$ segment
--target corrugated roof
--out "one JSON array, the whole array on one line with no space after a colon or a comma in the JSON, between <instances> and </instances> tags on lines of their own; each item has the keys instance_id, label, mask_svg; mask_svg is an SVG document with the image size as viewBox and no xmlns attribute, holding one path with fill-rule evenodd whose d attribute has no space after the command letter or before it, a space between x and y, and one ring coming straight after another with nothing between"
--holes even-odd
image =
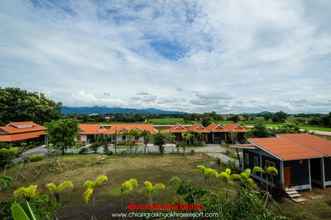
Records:
<instances>
[{"instance_id":1,"label":"corrugated roof","mask_svg":"<svg viewBox=\"0 0 331 220\"><path fill-rule=\"evenodd\" d=\"M291 160L297 160L304 159L317 158L331 156L331 141L312 135L306 134L284 134L276 137L266 138L250 138L249 141L261 149L284 161Z\"/></svg>"}]
</instances>

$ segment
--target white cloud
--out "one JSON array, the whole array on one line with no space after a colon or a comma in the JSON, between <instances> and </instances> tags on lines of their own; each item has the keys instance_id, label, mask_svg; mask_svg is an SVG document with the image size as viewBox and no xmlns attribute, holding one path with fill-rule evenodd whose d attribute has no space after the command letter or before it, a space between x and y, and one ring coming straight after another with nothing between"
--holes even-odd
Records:
<instances>
[{"instance_id":1,"label":"white cloud","mask_svg":"<svg viewBox=\"0 0 331 220\"><path fill-rule=\"evenodd\" d=\"M330 1L272 1L254 0L250 1L230 0L150 1L144 0L132 1L124 0L102 1L84 0L80 1L50 0L3 0L0 4L0 86L17 86L29 89L42 91L67 105L102 105L132 107L153 107L189 111L246 112L269 110L283 110L293 112L325 112L330 111L331 103L331 76L329 72L331 65L331 29L328 25L331 5Z\"/></svg>"}]
</instances>

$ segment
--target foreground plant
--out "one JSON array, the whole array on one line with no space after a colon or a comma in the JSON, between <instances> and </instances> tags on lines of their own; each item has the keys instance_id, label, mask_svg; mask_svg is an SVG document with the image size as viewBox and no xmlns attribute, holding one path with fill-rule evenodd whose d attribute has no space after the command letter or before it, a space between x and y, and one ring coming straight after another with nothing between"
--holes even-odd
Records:
<instances>
[{"instance_id":1,"label":"foreground plant","mask_svg":"<svg viewBox=\"0 0 331 220\"><path fill-rule=\"evenodd\" d=\"M45 186L54 197L56 201L56 202L60 203L60 193L68 190L72 190L74 187L72 181L65 181L58 185L57 185L54 183L49 183Z\"/></svg>"},{"instance_id":2,"label":"foreground plant","mask_svg":"<svg viewBox=\"0 0 331 220\"><path fill-rule=\"evenodd\" d=\"M6 191L10 189L13 181L13 178L9 176L7 176L3 175L5 176L0 176L0 191Z\"/></svg>"},{"instance_id":3,"label":"foreground plant","mask_svg":"<svg viewBox=\"0 0 331 220\"><path fill-rule=\"evenodd\" d=\"M31 185L27 187L21 187L15 190L14 193L14 197L17 198L23 198L27 200L29 200L38 196L39 192L38 191L38 186L36 185Z\"/></svg>"},{"instance_id":4,"label":"foreground plant","mask_svg":"<svg viewBox=\"0 0 331 220\"><path fill-rule=\"evenodd\" d=\"M124 195L128 195L130 193L136 188L138 187L138 183L137 179L131 178L131 179L124 181L121 185L122 204L123 209L124 207Z\"/></svg>"},{"instance_id":5,"label":"foreground plant","mask_svg":"<svg viewBox=\"0 0 331 220\"><path fill-rule=\"evenodd\" d=\"M149 199L149 203L152 204L153 202L153 194L158 193L156 192L164 191L166 187L163 183L157 183L153 185L153 183L149 181L145 181L144 183L144 187L147 195Z\"/></svg>"},{"instance_id":6,"label":"foreground plant","mask_svg":"<svg viewBox=\"0 0 331 220\"><path fill-rule=\"evenodd\" d=\"M11 205L11 210L12 218L15 220L37 220L34 213L29 204L30 203L26 201L27 209L28 207L28 211L27 213L19 203L15 202Z\"/></svg>"},{"instance_id":7,"label":"foreground plant","mask_svg":"<svg viewBox=\"0 0 331 220\"><path fill-rule=\"evenodd\" d=\"M95 192L97 188L103 185L107 182L108 182L108 177L104 175L100 175L102 176L98 176L94 181L92 180L88 180L84 183L85 191L83 194L83 198L85 203L90 203L88 202L92 199L93 204L94 206L95 200Z\"/></svg>"}]
</instances>

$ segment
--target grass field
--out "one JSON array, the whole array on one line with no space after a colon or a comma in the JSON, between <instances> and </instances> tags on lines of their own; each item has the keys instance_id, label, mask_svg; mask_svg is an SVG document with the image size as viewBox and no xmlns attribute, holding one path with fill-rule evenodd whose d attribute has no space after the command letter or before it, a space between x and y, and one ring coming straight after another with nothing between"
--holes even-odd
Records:
<instances>
[{"instance_id":1,"label":"grass field","mask_svg":"<svg viewBox=\"0 0 331 220\"><path fill-rule=\"evenodd\" d=\"M47 159L43 161L28 164L24 167L16 166L7 171L7 175L14 177L18 174L20 174L14 184L14 189L20 186L32 184L38 184L41 191L46 191L45 184L52 182L59 183L65 180L72 180L75 186L73 191L63 195L64 207L60 212L61 219L86 219L86 211L91 211L88 206L84 204L82 199L83 183L88 179L94 179L99 175L106 175L110 178L110 183L102 187L97 194L97 209L93 211L99 216L109 216L109 213L121 210L120 185L126 180L130 178L137 178L140 185L140 192L130 195L130 201L138 203L147 203L148 199L145 197L141 186L146 179L154 183L161 182L167 185L172 176L178 176L184 179L190 180L195 184L200 185L204 184L204 180L200 173L196 170L196 166L202 164L209 166L214 160L203 154L185 155L169 155L165 156L153 155L129 156L128 157L114 156L107 156L101 160L101 156L91 155L63 156L59 158L60 168L54 166L55 162L53 159ZM162 201L168 203L172 202L174 193L168 190L160 194L157 201ZM11 196L11 192L0 194L0 200L7 198Z\"/></svg>"},{"instance_id":2,"label":"grass field","mask_svg":"<svg viewBox=\"0 0 331 220\"><path fill-rule=\"evenodd\" d=\"M144 194L141 185L145 180L149 180L153 182L161 182L167 185L171 177L178 176L183 179L190 180L194 185L208 187L219 190L223 190L225 186L218 182L208 185L204 180L195 167L201 164L208 166L216 167L214 160L203 154L185 155L167 155L161 156L157 155L121 156L111 156L81 155L58 157L59 165L53 165L56 164L54 159L46 159L42 161L27 164L24 168L18 165L6 171L8 176L17 177L13 189L23 185L38 184L41 191L45 192L45 184L52 182L59 183L65 180L72 180L75 186L74 190L63 195L64 208L60 210L59 215L60 219L88 219L89 214L94 213L100 219L104 219L112 212L118 212L123 209L122 201L142 204L147 203L148 199ZM318 220L331 219L331 189L322 190L317 188L310 192L303 193L308 200L305 204L296 204L286 199L282 199L273 206L281 214L297 220ZM83 183L88 179L92 179L103 174L107 175L111 181L97 192L97 197L96 207L93 211L90 206L83 203L82 199ZM130 178L137 178L140 185L138 192L132 194L127 197L120 197L120 184ZM174 199L174 192L168 189L166 191L155 197L159 203L171 203ZM8 198L12 192L0 194L0 200ZM320 198L308 199L313 196Z\"/></svg>"},{"instance_id":3,"label":"grass field","mask_svg":"<svg viewBox=\"0 0 331 220\"><path fill-rule=\"evenodd\" d=\"M149 123L157 125L164 125L183 124L190 124L199 123L195 121L186 121L182 118L176 118L168 117L166 118L157 118L149 119ZM316 126L303 125L299 125L300 128L308 130L324 131L328 131L331 132L331 128ZM270 122L265 125L269 128L276 128L282 125L282 123L270 123ZM240 124L247 125L253 125L257 122L253 121L241 121ZM234 123L231 121L218 121L214 123L218 123L223 124Z\"/></svg>"}]
</instances>

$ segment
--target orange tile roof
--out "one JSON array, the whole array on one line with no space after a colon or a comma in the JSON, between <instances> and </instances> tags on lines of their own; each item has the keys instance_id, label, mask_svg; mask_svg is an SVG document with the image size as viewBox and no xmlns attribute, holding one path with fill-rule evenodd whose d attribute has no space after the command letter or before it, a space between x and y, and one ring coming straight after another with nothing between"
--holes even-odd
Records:
<instances>
[{"instance_id":1,"label":"orange tile roof","mask_svg":"<svg viewBox=\"0 0 331 220\"><path fill-rule=\"evenodd\" d=\"M31 121L25 121L23 122L11 122L5 126L1 127L0 128L0 142L9 142L22 141L37 138L43 135L45 135L45 132L46 128L42 126Z\"/></svg>"},{"instance_id":2,"label":"orange tile roof","mask_svg":"<svg viewBox=\"0 0 331 220\"><path fill-rule=\"evenodd\" d=\"M247 130L243 127L237 124L225 124L223 130L226 132L247 132Z\"/></svg>"},{"instance_id":3,"label":"orange tile roof","mask_svg":"<svg viewBox=\"0 0 331 220\"><path fill-rule=\"evenodd\" d=\"M212 132L224 132L224 126L220 124L217 124L213 123L209 125L205 128L209 131Z\"/></svg>"},{"instance_id":4,"label":"orange tile roof","mask_svg":"<svg viewBox=\"0 0 331 220\"><path fill-rule=\"evenodd\" d=\"M302 146L309 148L314 149L314 150L324 154L327 156L331 156L331 141L328 140L314 135L306 134L282 134L278 137L286 138L301 145Z\"/></svg>"},{"instance_id":5,"label":"orange tile roof","mask_svg":"<svg viewBox=\"0 0 331 220\"><path fill-rule=\"evenodd\" d=\"M136 129L142 131L146 131L152 134L154 134L158 132L151 124L137 124L131 123L133 124L113 124L110 129L111 132L114 133L118 133L122 131L128 131Z\"/></svg>"},{"instance_id":6,"label":"orange tile roof","mask_svg":"<svg viewBox=\"0 0 331 220\"><path fill-rule=\"evenodd\" d=\"M146 131L152 134L157 133L157 129L155 129L152 125L148 124L137 124L131 123L133 124L111 124L113 125L107 124L81 124L79 125L80 129L80 134L113 134L120 133L124 131L128 132L129 131L135 129L143 131Z\"/></svg>"},{"instance_id":7,"label":"orange tile roof","mask_svg":"<svg viewBox=\"0 0 331 220\"><path fill-rule=\"evenodd\" d=\"M45 135L45 132L43 131L38 131L36 132L22 133L6 135L0 135L0 142L9 142L22 141L26 140L33 139L37 138L43 135Z\"/></svg>"},{"instance_id":8,"label":"orange tile roof","mask_svg":"<svg viewBox=\"0 0 331 220\"><path fill-rule=\"evenodd\" d=\"M237 124L225 124L224 126L220 124L211 123L206 129L210 132L247 132L247 130L243 127Z\"/></svg>"},{"instance_id":9,"label":"orange tile roof","mask_svg":"<svg viewBox=\"0 0 331 220\"><path fill-rule=\"evenodd\" d=\"M317 158L331 156L331 141L311 135L307 134L284 134L276 137L266 138L250 138L249 142L255 145L259 148L271 154L280 159L285 161L290 160L297 160L304 159Z\"/></svg>"},{"instance_id":10,"label":"orange tile roof","mask_svg":"<svg viewBox=\"0 0 331 220\"><path fill-rule=\"evenodd\" d=\"M170 127L169 130L170 133L179 133L188 132L188 128L182 125L177 125Z\"/></svg>"},{"instance_id":11,"label":"orange tile roof","mask_svg":"<svg viewBox=\"0 0 331 220\"><path fill-rule=\"evenodd\" d=\"M195 124L187 128L190 132L203 133L207 133L209 132L204 126L197 124Z\"/></svg>"},{"instance_id":12,"label":"orange tile roof","mask_svg":"<svg viewBox=\"0 0 331 220\"><path fill-rule=\"evenodd\" d=\"M25 133L39 131L45 131L46 129L46 128L42 126L31 121L26 121L22 122L11 122L5 126L1 127L0 126L0 131L1 131L6 134L10 134Z\"/></svg>"}]
</instances>

